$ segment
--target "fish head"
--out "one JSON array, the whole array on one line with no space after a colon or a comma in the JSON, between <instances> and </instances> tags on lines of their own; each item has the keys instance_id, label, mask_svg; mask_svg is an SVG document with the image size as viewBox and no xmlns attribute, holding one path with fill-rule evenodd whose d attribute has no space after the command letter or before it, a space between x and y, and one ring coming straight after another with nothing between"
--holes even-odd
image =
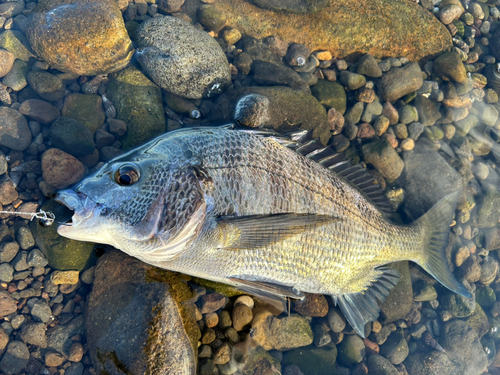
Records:
<instances>
[{"instance_id":1,"label":"fish head","mask_svg":"<svg viewBox=\"0 0 500 375\"><path fill-rule=\"evenodd\" d=\"M181 251L186 244L187 238L196 234L205 213L204 197L200 189L197 177L192 168L160 155L150 154L137 158L131 158L128 154L114 159L103 166L93 175L88 177L72 188L60 191L56 197L57 201L75 211L70 225L60 225L57 232L62 236L76 240L102 243L111 245L129 254L147 261L155 255L167 258Z\"/></svg>"}]
</instances>

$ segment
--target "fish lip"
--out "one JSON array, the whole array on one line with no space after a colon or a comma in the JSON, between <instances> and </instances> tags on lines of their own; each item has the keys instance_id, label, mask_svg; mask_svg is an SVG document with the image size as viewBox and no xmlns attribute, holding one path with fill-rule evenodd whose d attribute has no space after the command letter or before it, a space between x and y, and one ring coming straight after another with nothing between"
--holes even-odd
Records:
<instances>
[{"instance_id":1,"label":"fish lip","mask_svg":"<svg viewBox=\"0 0 500 375\"><path fill-rule=\"evenodd\" d=\"M59 191L55 198L56 201L74 212L70 223L66 223L59 226L58 231L63 231L85 225L91 225L103 210L103 206L93 200L84 193L70 189Z\"/></svg>"}]
</instances>

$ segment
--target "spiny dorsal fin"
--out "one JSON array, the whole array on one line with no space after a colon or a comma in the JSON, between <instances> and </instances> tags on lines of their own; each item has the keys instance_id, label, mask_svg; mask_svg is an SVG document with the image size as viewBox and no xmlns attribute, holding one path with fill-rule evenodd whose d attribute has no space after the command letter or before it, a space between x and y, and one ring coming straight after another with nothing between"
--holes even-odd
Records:
<instances>
[{"instance_id":1,"label":"spiny dorsal fin","mask_svg":"<svg viewBox=\"0 0 500 375\"><path fill-rule=\"evenodd\" d=\"M307 158L315 161L324 167L332 171L341 176L365 194L367 198L385 214L391 217L394 213L394 208L386 196L384 191L368 171L360 165L353 165L342 153L338 153L330 146L323 146L318 138L312 138L312 131L300 131L283 135L271 130L245 130L253 134L272 138L284 146L291 149Z\"/></svg>"}]
</instances>

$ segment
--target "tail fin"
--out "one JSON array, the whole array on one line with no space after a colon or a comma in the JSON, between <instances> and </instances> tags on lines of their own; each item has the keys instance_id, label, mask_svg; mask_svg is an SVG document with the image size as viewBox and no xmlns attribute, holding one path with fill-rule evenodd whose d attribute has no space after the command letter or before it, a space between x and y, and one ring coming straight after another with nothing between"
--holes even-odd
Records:
<instances>
[{"instance_id":1,"label":"tail fin","mask_svg":"<svg viewBox=\"0 0 500 375\"><path fill-rule=\"evenodd\" d=\"M463 284L457 281L450 269L446 258L445 251L448 241L450 231L449 227L451 223L457 203L459 193L455 192L443 198L437 203L425 214L416 221L418 225L424 227L427 239L427 243L424 247L424 253L419 263L423 268L448 289L465 297L471 297L471 293L465 288Z\"/></svg>"}]
</instances>

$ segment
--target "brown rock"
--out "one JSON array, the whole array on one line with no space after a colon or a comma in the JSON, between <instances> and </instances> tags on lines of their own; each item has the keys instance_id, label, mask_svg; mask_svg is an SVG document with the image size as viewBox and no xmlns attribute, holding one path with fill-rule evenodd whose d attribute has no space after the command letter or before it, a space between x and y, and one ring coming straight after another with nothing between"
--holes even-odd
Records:
<instances>
[{"instance_id":1,"label":"brown rock","mask_svg":"<svg viewBox=\"0 0 500 375\"><path fill-rule=\"evenodd\" d=\"M85 172L85 169L82 163L77 159L61 150L53 148L46 151L42 156L42 171L44 180L49 184L56 188L61 189L72 185L81 180Z\"/></svg>"},{"instance_id":2,"label":"brown rock","mask_svg":"<svg viewBox=\"0 0 500 375\"><path fill-rule=\"evenodd\" d=\"M370 139L374 137L375 135L375 131L372 126L368 123L363 123L359 125L357 137L363 139Z\"/></svg>"},{"instance_id":3,"label":"brown rock","mask_svg":"<svg viewBox=\"0 0 500 375\"><path fill-rule=\"evenodd\" d=\"M310 50L329 50L335 57L342 58L352 54L370 53L377 58L389 56L405 56L414 61L452 47L451 37L445 26L415 2L405 1L377 0L368 1L360 0L353 1L333 0L324 10L312 15L302 15L268 11L259 8L244 0L219 0L212 5L226 14L229 26L238 29L241 33L261 39L273 35L285 41L306 44ZM191 18L195 18L196 4L195 0L187 0L184 9L192 8Z\"/></svg>"},{"instance_id":4,"label":"brown rock","mask_svg":"<svg viewBox=\"0 0 500 375\"><path fill-rule=\"evenodd\" d=\"M116 2L101 0L46 0L39 3L28 19L30 26L26 34L32 47L41 58L49 63L52 67L62 71L88 76L113 72L121 69L127 65L131 58L134 51L122 18L121 12Z\"/></svg>"},{"instance_id":5,"label":"brown rock","mask_svg":"<svg viewBox=\"0 0 500 375\"><path fill-rule=\"evenodd\" d=\"M45 125L49 124L53 121L60 116L60 111L56 107L45 101L37 99L30 99L23 102L19 108L19 112L29 117L33 120Z\"/></svg>"},{"instance_id":6,"label":"brown rock","mask_svg":"<svg viewBox=\"0 0 500 375\"><path fill-rule=\"evenodd\" d=\"M242 304L238 304L233 310L232 315L233 327L237 330L235 331L239 331L241 330L252 321L253 317L252 310L247 306Z\"/></svg>"},{"instance_id":7,"label":"brown rock","mask_svg":"<svg viewBox=\"0 0 500 375\"><path fill-rule=\"evenodd\" d=\"M61 365L65 360L65 358L63 354L56 352L47 352L45 355L45 365L48 367L57 367Z\"/></svg>"},{"instance_id":8,"label":"brown rock","mask_svg":"<svg viewBox=\"0 0 500 375\"><path fill-rule=\"evenodd\" d=\"M419 65L416 63L409 63L404 66L399 68L393 68L381 77L379 84L379 93L382 98L387 101L394 101L412 92L417 90L422 86L423 82L422 74Z\"/></svg>"},{"instance_id":9,"label":"brown rock","mask_svg":"<svg viewBox=\"0 0 500 375\"><path fill-rule=\"evenodd\" d=\"M226 297L218 293L210 293L212 294L207 294L201 297L201 313L204 314L214 312L220 309L225 305L227 301Z\"/></svg>"},{"instance_id":10,"label":"brown rock","mask_svg":"<svg viewBox=\"0 0 500 375\"><path fill-rule=\"evenodd\" d=\"M0 77L4 77L10 70L15 60L15 55L10 52L6 50L2 49L0 49Z\"/></svg>"},{"instance_id":11,"label":"brown rock","mask_svg":"<svg viewBox=\"0 0 500 375\"><path fill-rule=\"evenodd\" d=\"M0 316L3 317L17 311L17 303L10 295L7 291L1 290L0 291Z\"/></svg>"},{"instance_id":12,"label":"brown rock","mask_svg":"<svg viewBox=\"0 0 500 375\"><path fill-rule=\"evenodd\" d=\"M79 362L83 359L84 349L81 343L77 342L73 343L75 344L72 344L69 350L69 355L68 357L69 361L74 362Z\"/></svg>"},{"instance_id":13,"label":"brown rock","mask_svg":"<svg viewBox=\"0 0 500 375\"><path fill-rule=\"evenodd\" d=\"M386 102L383 104L383 108L382 115L389 119L390 123L390 125L394 125L398 123L399 119L399 114L398 112L390 102Z\"/></svg>"},{"instance_id":14,"label":"brown rock","mask_svg":"<svg viewBox=\"0 0 500 375\"><path fill-rule=\"evenodd\" d=\"M324 295L318 294L313 294L305 293L305 298L301 301L294 301L293 306L294 311L304 316L309 317L325 317L328 313L328 303Z\"/></svg>"},{"instance_id":15,"label":"brown rock","mask_svg":"<svg viewBox=\"0 0 500 375\"><path fill-rule=\"evenodd\" d=\"M13 182L13 181L8 178L3 177L0 183L0 204L5 205L9 204L15 201L18 197L18 193Z\"/></svg>"}]
</instances>

